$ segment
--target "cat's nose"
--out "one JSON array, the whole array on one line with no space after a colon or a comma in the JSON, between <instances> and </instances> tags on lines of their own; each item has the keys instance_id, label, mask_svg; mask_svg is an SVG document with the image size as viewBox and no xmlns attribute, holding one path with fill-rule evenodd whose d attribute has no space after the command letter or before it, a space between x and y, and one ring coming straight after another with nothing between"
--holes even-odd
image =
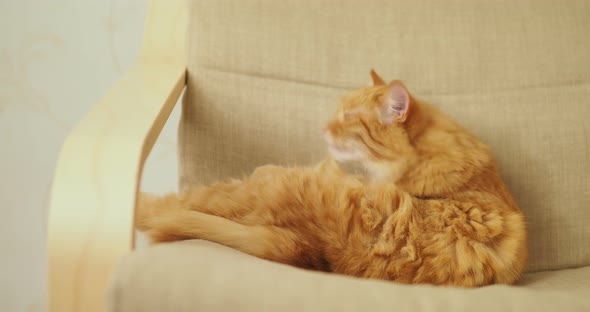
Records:
<instances>
[{"instance_id":1,"label":"cat's nose","mask_svg":"<svg viewBox=\"0 0 590 312\"><path fill-rule=\"evenodd\" d=\"M332 136L328 128L327 127L323 129L323 136L325 140L326 141L331 144L332 142Z\"/></svg>"}]
</instances>

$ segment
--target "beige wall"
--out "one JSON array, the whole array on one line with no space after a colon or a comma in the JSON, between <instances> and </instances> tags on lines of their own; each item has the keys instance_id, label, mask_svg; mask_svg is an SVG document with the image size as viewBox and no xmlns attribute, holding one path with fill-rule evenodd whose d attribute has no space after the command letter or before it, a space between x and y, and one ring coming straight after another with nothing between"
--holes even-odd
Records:
<instances>
[{"instance_id":1,"label":"beige wall","mask_svg":"<svg viewBox=\"0 0 590 312\"><path fill-rule=\"evenodd\" d=\"M44 1L22 0L1 0L0 5L0 258L0 311L44 311L46 291L46 251L47 207L52 177L60 147L67 133L133 61L139 49L147 0L62 0ZM176 109L170 125L166 128L147 165L144 188L148 190L166 191L176 188L175 132L178 113Z\"/></svg>"}]
</instances>

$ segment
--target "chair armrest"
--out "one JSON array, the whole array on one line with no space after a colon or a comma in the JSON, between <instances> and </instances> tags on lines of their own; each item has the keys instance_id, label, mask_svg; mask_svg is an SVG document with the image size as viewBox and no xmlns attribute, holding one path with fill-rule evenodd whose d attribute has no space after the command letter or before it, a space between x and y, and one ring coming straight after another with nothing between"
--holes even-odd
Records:
<instances>
[{"instance_id":1,"label":"chair armrest","mask_svg":"<svg viewBox=\"0 0 590 312\"><path fill-rule=\"evenodd\" d=\"M107 95L98 103L68 136L61 150L52 189L48 230L49 282L51 311L87 311L102 310L105 291L112 271L118 260L133 247L134 237L133 223L135 202L143 165L153 145L183 89L185 82L185 65L163 64L138 62L118 81Z\"/></svg>"},{"instance_id":2,"label":"chair armrest","mask_svg":"<svg viewBox=\"0 0 590 312\"><path fill-rule=\"evenodd\" d=\"M61 150L52 187L48 228L48 264L49 312L104 311L107 286L114 268L122 255L130 251L134 243L134 211L143 164L185 85L186 71L187 0L149 0L143 43L139 59L74 129L68 136Z\"/></svg>"}]
</instances>

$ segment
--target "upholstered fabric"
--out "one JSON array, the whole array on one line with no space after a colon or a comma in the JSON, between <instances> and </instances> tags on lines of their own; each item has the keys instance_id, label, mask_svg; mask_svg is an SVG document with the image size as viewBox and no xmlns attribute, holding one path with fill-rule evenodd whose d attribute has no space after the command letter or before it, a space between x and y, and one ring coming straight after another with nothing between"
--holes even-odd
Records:
<instances>
[{"instance_id":1,"label":"upholstered fabric","mask_svg":"<svg viewBox=\"0 0 590 312\"><path fill-rule=\"evenodd\" d=\"M331 274L307 271L259 259L220 245L204 241L186 241L156 246L136 252L125 258L119 268L109 294L108 310L112 312L211 311L284 311L288 312L311 311L397 311L401 312L470 311L590 311L590 267L568 270L528 274L518 286L497 285L470 290L427 286L403 285L388 282L364 280Z\"/></svg>"},{"instance_id":2,"label":"upholstered fabric","mask_svg":"<svg viewBox=\"0 0 590 312\"><path fill-rule=\"evenodd\" d=\"M567 5L553 0L444 1L432 0L405 1L397 0L378 1L256 0L204 0L191 2L189 77L180 129L180 172L182 188L233 176L244 176L262 164L305 165L319 160L326 154L319 130L333 112L340 95L369 81L368 70L374 66L384 77L404 80L417 97L428 101L453 117L491 146L500 163L502 174L527 217L530 241L529 271L565 268L590 264L590 141L590 39L590 1L568 1Z\"/></svg>"}]
</instances>

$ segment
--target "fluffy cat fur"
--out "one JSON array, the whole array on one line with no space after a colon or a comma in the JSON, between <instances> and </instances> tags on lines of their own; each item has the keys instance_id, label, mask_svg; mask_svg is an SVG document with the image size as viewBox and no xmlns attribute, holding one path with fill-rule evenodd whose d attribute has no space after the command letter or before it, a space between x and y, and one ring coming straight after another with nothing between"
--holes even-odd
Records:
<instances>
[{"instance_id":1,"label":"fluffy cat fur","mask_svg":"<svg viewBox=\"0 0 590 312\"><path fill-rule=\"evenodd\" d=\"M275 166L259 167L250 177L196 188L190 192L160 196L140 194L135 224L155 242L163 242L196 238L210 240L258 257L304 268L399 282L472 287L497 283L512 284L521 276L527 259L526 232L524 217L501 178L495 161L488 147L459 125L429 105L414 98L400 81L385 82L372 70L373 85L355 91L344 97L336 115L325 127L325 137L332 155L315 167L286 168ZM364 165L368 173L367 179L345 173L336 162L355 161Z\"/></svg>"}]
</instances>

